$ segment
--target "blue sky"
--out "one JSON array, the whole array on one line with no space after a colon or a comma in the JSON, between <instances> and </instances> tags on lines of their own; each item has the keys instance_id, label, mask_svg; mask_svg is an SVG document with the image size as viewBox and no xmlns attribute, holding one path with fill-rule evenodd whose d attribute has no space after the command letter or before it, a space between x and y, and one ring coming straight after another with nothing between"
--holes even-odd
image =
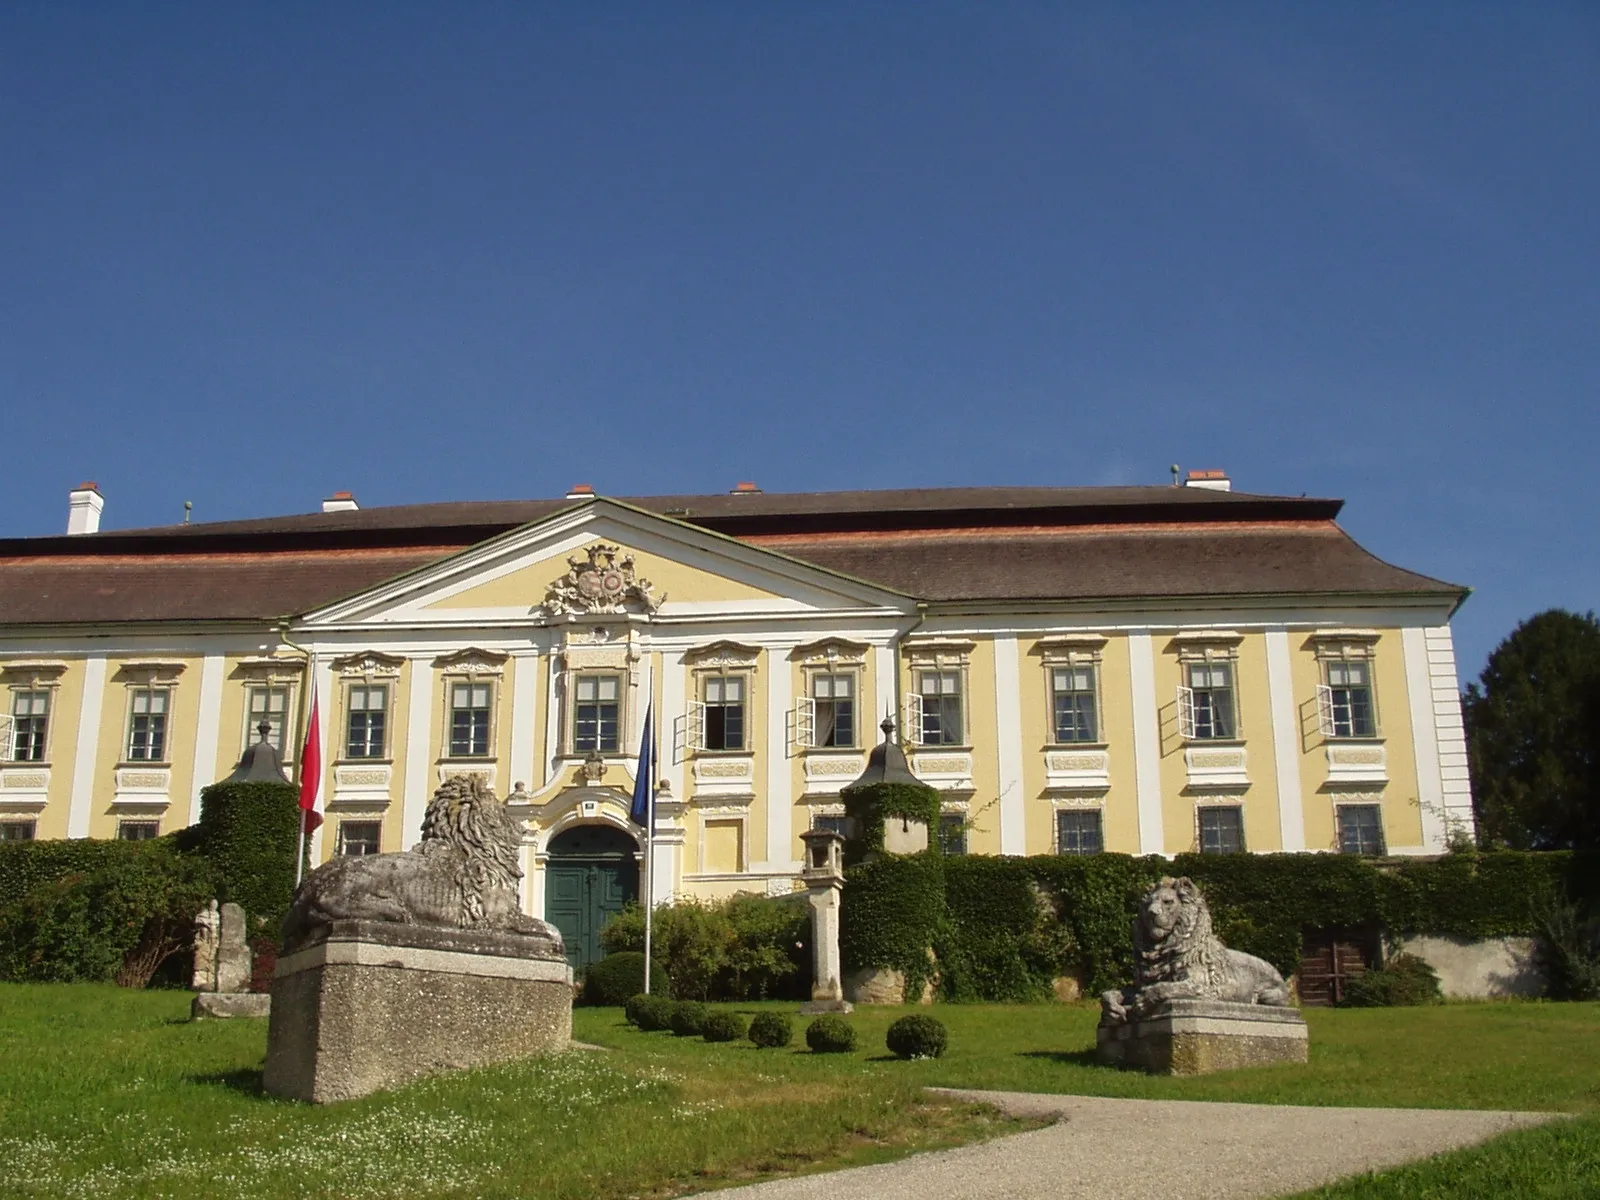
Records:
<instances>
[{"instance_id":1,"label":"blue sky","mask_svg":"<svg viewBox=\"0 0 1600 1200\"><path fill-rule=\"evenodd\" d=\"M726 4L7 5L0 9L0 378L5 536L61 531L70 486L95 478L107 496L107 527L199 520L306 511L340 487L369 503L559 494L577 480L614 494L721 490L744 478L775 491L922 485L1167 483L1169 465L1228 468L1241 490L1344 496L1346 528L1384 558L1476 588L1456 623L1464 676L1517 621L1546 606L1596 607L1600 513L1600 9L1590 3L1387 5Z\"/></svg>"}]
</instances>

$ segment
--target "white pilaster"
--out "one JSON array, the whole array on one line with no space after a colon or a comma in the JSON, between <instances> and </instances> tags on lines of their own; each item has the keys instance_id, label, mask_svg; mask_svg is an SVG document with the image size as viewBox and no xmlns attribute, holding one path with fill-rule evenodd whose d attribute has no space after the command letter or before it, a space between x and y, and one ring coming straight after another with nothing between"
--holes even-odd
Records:
<instances>
[{"instance_id":1,"label":"white pilaster","mask_svg":"<svg viewBox=\"0 0 1600 1200\"><path fill-rule=\"evenodd\" d=\"M536 695L539 662L535 651L513 651L510 760L509 765L510 776L506 789L508 793L521 781L531 791L538 786L534 776L534 733L538 707Z\"/></svg>"},{"instance_id":2,"label":"white pilaster","mask_svg":"<svg viewBox=\"0 0 1600 1200\"><path fill-rule=\"evenodd\" d=\"M793 797L791 783L791 765L787 741L788 711L792 703L789 660L779 648L769 648L766 653L767 703L767 777L765 791L767 821L766 864L769 870L799 870L801 865L795 858L793 848Z\"/></svg>"},{"instance_id":3,"label":"white pilaster","mask_svg":"<svg viewBox=\"0 0 1600 1200\"><path fill-rule=\"evenodd\" d=\"M1165 854L1160 767L1160 728L1155 683L1155 670L1152 638L1148 630L1129 633L1127 640L1130 659L1131 691L1134 732L1134 752L1140 847L1140 854Z\"/></svg>"},{"instance_id":4,"label":"white pilaster","mask_svg":"<svg viewBox=\"0 0 1600 1200\"><path fill-rule=\"evenodd\" d=\"M1299 728L1293 686L1288 631L1283 628L1268 628L1265 634L1271 716L1282 849L1288 853L1306 850L1303 792L1299 767L1300 751Z\"/></svg>"},{"instance_id":5,"label":"white pilaster","mask_svg":"<svg viewBox=\"0 0 1600 1200\"><path fill-rule=\"evenodd\" d=\"M669 783L673 798L682 801L685 796L685 766L679 755L675 740L676 723L684 715L686 707L686 671L683 651L670 651L662 654L659 721L662 750L660 757L660 777Z\"/></svg>"},{"instance_id":6,"label":"white pilaster","mask_svg":"<svg viewBox=\"0 0 1600 1200\"><path fill-rule=\"evenodd\" d=\"M1024 795L1019 652L1016 636L1000 635L993 640L997 728L1000 850L1003 855L1026 855L1026 799Z\"/></svg>"},{"instance_id":7,"label":"white pilaster","mask_svg":"<svg viewBox=\"0 0 1600 1200\"><path fill-rule=\"evenodd\" d=\"M215 781L220 737L220 716L225 660L223 654L205 656L202 666L197 729L192 771L192 794L187 823L192 825L199 820L201 813L200 792Z\"/></svg>"},{"instance_id":8,"label":"white pilaster","mask_svg":"<svg viewBox=\"0 0 1600 1200\"><path fill-rule=\"evenodd\" d=\"M88 837L89 833L95 769L107 671L107 660L103 654L86 659L82 703L77 732L73 779L69 805L67 837L72 838Z\"/></svg>"},{"instance_id":9,"label":"white pilaster","mask_svg":"<svg viewBox=\"0 0 1600 1200\"><path fill-rule=\"evenodd\" d=\"M1424 630L1432 698L1432 706L1447 836L1456 829L1470 836L1475 832L1475 815L1472 804L1470 774L1452 633L1449 625L1439 625Z\"/></svg>"},{"instance_id":10,"label":"white pilaster","mask_svg":"<svg viewBox=\"0 0 1600 1200\"><path fill-rule=\"evenodd\" d=\"M546 691L545 752L541 760L541 788L549 786L557 770L561 751L562 683L564 660L558 651L552 650Z\"/></svg>"},{"instance_id":11,"label":"white pilaster","mask_svg":"<svg viewBox=\"0 0 1600 1200\"><path fill-rule=\"evenodd\" d=\"M401 840L401 849L410 849L420 841L422 823L429 797L429 738L433 701L434 670L431 655L412 658L407 702L407 728Z\"/></svg>"},{"instance_id":12,"label":"white pilaster","mask_svg":"<svg viewBox=\"0 0 1600 1200\"><path fill-rule=\"evenodd\" d=\"M875 647L875 666L876 688L872 708L862 713L859 719L861 724L861 744L869 747L876 744L879 738L877 727L886 715L894 715L898 727L902 715L897 710L895 685L896 677L895 655L891 646ZM906 733L901 730L902 742Z\"/></svg>"},{"instance_id":13,"label":"white pilaster","mask_svg":"<svg viewBox=\"0 0 1600 1200\"><path fill-rule=\"evenodd\" d=\"M332 793L331 780L333 770L328 751L330 743L330 725L332 721L333 672L331 659L326 662L317 662L314 682L317 708L320 714L319 727L319 759L324 777L321 782L324 807ZM322 862L324 837L327 826L325 820L311 836L310 863L314 866Z\"/></svg>"},{"instance_id":14,"label":"white pilaster","mask_svg":"<svg viewBox=\"0 0 1600 1200\"><path fill-rule=\"evenodd\" d=\"M1417 793L1420 809L1424 848L1442 853L1447 843L1444 800L1426 635L1421 627L1408 627L1401 630L1407 687L1410 729L1417 767Z\"/></svg>"}]
</instances>

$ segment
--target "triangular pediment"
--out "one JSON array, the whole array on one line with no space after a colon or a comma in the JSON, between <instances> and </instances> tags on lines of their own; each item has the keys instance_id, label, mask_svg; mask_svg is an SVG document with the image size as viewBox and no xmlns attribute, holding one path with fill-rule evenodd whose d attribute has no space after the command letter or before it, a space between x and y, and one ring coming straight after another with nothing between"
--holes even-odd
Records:
<instances>
[{"instance_id":1,"label":"triangular pediment","mask_svg":"<svg viewBox=\"0 0 1600 1200\"><path fill-rule=\"evenodd\" d=\"M894 613L914 607L906 596L602 497L537 522L532 523L307 615L306 624L492 625L535 621L555 623L575 616L625 614L669 620L700 617L786 615L809 611L860 610Z\"/></svg>"}]
</instances>

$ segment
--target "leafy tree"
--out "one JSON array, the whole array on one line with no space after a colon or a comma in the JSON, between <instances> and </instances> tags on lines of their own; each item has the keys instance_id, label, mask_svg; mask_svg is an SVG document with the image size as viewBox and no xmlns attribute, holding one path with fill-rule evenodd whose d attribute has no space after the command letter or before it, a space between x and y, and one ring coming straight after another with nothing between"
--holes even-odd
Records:
<instances>
[{"instance_id":1,"label":"leafy tree","mask_svg":"<svg viewBox=\"0 0 1600 1200\"><path fill-rule=\"evenodd\" d=\"M1464 708L1480 838L1486 845L1504 845L1518 850L1600 847L1600 623L1592 612L1584 616L1554 608L1524 621L1494 650L1478 682L1467 687Z\"/></svg>"}]
</instances>

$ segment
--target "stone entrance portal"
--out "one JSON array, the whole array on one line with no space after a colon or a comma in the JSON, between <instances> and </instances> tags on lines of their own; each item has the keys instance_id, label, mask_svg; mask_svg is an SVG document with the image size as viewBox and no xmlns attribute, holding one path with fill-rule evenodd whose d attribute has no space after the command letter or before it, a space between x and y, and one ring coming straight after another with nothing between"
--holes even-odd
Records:
<instances>
[{"instance_id":1,"label":"stone entrance portal","mask_svg":"<svg viewBox=\"0 0 1600 1200\"><path fill-rule=\"evenodd\" d=\"M559 929L564 939L568 960L575 972L583 972L589 964L605 955L598 936L609 918L640 897L638 845L633 836L611 825L580 825L562 832L550 840L545 875L545 919Z\"/></svg>"}]
</instances>

